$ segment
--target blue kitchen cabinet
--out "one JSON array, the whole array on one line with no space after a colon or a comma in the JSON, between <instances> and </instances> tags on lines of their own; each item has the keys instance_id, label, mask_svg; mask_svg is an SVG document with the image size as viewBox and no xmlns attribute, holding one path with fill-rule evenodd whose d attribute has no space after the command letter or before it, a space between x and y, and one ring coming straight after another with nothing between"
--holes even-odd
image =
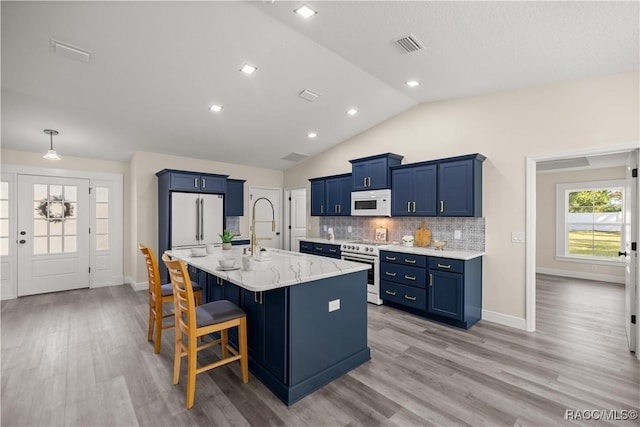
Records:
<instances>
[{"instance_id":1,"label":"blue kitchen cabinet","mask_svg":"<svg viewBox=\"0 0 640 427\"><path fill-rule=\"evenodd\" d=\"M339 244L320 243L316 243L300 240L300 252L310 254L334 258L341 258L341 249Z\"/></svg>"},{"instance_id":2,"label":"blue kitchen cabinet","mask_svg":"<svg viewBox=\"0 0 640 427\"><path fill-rule=\"evenodd\" d=\"M403 156L392 153L384 154L351 160L352 168L352 191L357 191L383 189L391 188L391 183L390 168L394 166L400 166Z\"/></svg>"},{"instance_id":3,"label":"blue kitchen cabinet","mask_svg":"<svg viewBox=\"0 0 640 427\"><path fill-rule=\"evenodd\" d=\"M326 215L337 216L350 216L351 212L351 193L352 181L351 174L348 174L325 179L326 201L327 210Z\"/></svg>"},{"instance_id":4,"label":"blue kitchen cabinet","mask_svg":"<svg viewBox=\"0 0 640 427\"><path fill-rule=\"evenodd\" d=\"M169 190L173 191L194 192L220 194L225 194L227 187L227 175L211 174L165 169L155 174L160 176L168 173L169 179Z\"/></svg>"},{"instance_id":5,"label":"blue kitchen cabinet","mask_svg":"<svg viewBox=\"0 0 640 427\"><path fill-rule=\"evenodd\" d=\"M227 188L225 200L226 212L226 216L244 216L244 186L245 180L231 179L227 179Z\"/></svg>"},{"instance_id":6,"label":"blue kitchen cabinet","mask_svg":"<svg viewBox=\"0 0 640 427\"><path fill-rule=\"evenodd\" d=\"M325 185L325 180L322 178L317 178L315 179L311 179L311 216L321 216L325 215L326 196Z\"/></svg>"},{"instance_id":7,"label":"blue kitchen cabinet","mask_svg":"<svg viewBox=\"0 0 640 427\"><path fill-rule=\"evenodd\" d=\"M351 174L342 174L310 179L311 185L311 216L350 216L351 210Z\"/></svg>"},{"instance_id":8,"label":"blue kitchen cabinet","mask_svg":"<svg viewBox=\"0 0 640 427\"><path fill-rule=\"evenodd\" d=\"M392 168L391 172L392 182L392 216L437 216L437 164L430 162Z\"/></svg>"},{"instance_id":9,"label":"blue kitchen cabinet","mask_svg":"<svg viewBox=\"0 0 640 427\"><path fill-rule=\"evenodd\" d=\"M299 252L309 254L313 254L313 243L306 241L300 241L299 246Z\"/></svg>"},{"instance_id":10,"label":"blue kitchen cabinet","mask_svg":"<svg viewBox=\"0 0 640 427\"><path fill-rule=\"evenodd\" d=\"M267 370L269 374L282 383L287 384L287 358L288 350L286 341L288 321L286 314L288 291L287 287L273 290L261 292L255 292L241 289L241 304L247 315L247 339L250 364L256 364Z\"/></svg>"},{"instance_id":11,"label":"blue kitchen cabinet","mask_svg":"<svg viewBox=\"0 0 640 427\"><path fill-rule=\"evenodd\" d=\"M416 315L458 327L467 329L480 320L482 308L482 257L466 260L460 260L398 252L380 251L380 296L388 306L406 311Z\"/></svg>"},{"instance_id":12,"label":"blue kitchen cabinet","mask_svg":"<svg viewBox=\"0 0 640 427\"><path fill-rule=\"evenodd\" d=\"M482 163L486 158L479 154L468 155L455 158L440 160L438 166L438 191L438 206L437 215L451 217L482 217Z\"/></svg>"}]
</instances>

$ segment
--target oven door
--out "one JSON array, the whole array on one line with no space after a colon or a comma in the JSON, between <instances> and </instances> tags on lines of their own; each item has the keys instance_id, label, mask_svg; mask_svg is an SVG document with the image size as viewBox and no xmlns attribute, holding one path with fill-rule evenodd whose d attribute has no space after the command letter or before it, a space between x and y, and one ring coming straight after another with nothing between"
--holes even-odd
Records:
<instances>
[{"instance_id":1,"label":"oven door","mask_svg":"<svg viewBox=\"0 0 640 427\"><path fill-rule=\"evenodd\" d=\"M344 253L343 251L341 258L343 260L361 263L370 265L370 269L367 272L367 276L368 292L377 292L377 283L376 279L378 259L377 257L372 257L356 254Z\"/></svg>"}]
</instances>

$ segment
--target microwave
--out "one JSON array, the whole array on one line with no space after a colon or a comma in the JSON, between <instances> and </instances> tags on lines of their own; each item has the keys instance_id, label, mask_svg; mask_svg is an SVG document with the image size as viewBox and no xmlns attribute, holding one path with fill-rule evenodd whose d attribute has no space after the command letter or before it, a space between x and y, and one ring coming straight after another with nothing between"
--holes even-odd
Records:
<instances>
[{"instance_id":1,"label":"microwave","mask_svg":"<svg viewBox=\"0 0 640 427\"><path fill-rule=\"evenodd\" d=\"M351 193L351 216L391 216L391 189L384 189L382 190L359 191Z\"/></svg>"}]
</instances>

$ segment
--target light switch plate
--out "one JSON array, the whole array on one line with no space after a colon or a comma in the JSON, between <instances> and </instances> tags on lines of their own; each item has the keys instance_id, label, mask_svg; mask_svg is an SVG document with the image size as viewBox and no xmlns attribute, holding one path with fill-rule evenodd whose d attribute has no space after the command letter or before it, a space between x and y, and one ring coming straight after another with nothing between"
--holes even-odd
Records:
<instances>
[{"instance_id":1,"label":"light switch plate","mask_svg":"<svg viewBox=\"0 0 640 427\"><path fill-rule=\"evenodd\" d=\"M461 230L454 230L454 239L458 240L461 239Z\"/></svg>"},{"instance_id":2,"label":"light switch plate","mask_svg":"<svg viewBox=\"0 0 640 427\"><path fill-rule=\"evenodd\" d=\"M524 243L525 239L525 233L523 232L517 231L513 231L511 234L511 241L514 243Z\"/></svg>"},{"instance_id":3,"label":"light switch plate","mask_svg":"<svg viewBox=\"0 0 640 427\"><path fill-rule=\"evenodd\" d=\"M352 233L352 226L347 226L347 231L348 233Z\"/></svg>"},{"instance_id":4,"label":"light switch plate","mask_svg":"<svg viewBox=\"0 0 640 427\"><path fill-rule=\"evenodd\" d=\"M326 232L327 232L328 228L327 225L324 225L323 227L323 231Z\"/></svg>"},{"instance_id":5,"label":"light switch plate","mask_svg":"<svg viewBox=\"0 0 640 427\"><path fill-rule=\"evenodd\" d=\"M340 309L340 299L336 299L336 300L329 301L329 305L328 303L329 308L329 312L332 312Z\"/></svg>"}]
</instances>

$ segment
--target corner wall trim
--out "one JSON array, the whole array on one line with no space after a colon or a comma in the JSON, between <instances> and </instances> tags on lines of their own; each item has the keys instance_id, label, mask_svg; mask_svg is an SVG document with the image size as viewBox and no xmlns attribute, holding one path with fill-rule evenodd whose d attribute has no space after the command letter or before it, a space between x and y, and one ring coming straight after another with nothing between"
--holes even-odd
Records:
<instances>
[{"instance_id":1,"label":"corner wall trim","mask_svg":"<svg viewBox=\"0 0 640 427\"><path fill-rule=\"evenodd\" d=\"M483 309L482 312L482 320L490 321L491 322L521 330L526 330L526 322L525 318L517 317Z\"/></svg>"},{"instance_id":2,"label":"corner wall trim","mask_svg":"<svg viewBox=\"0 0 640 427\"><path fill-rule=\"evenodd\" d=\"M138 291L140 291L148 289L148 282L142 282L136 283L131 277L127 276L125 278L125 283L130 285L133 290L137 292Z\"/></svg>"},{"instance_id":3,"label":"corner wall trim","mask_svg":"<svg viewBox=\"0 0 640 427\"><path fill-rule=\"evenodd\" d=\"M625 284L625 278L620 276L616 276L616 275L580 272L568 270L555 269L540 267L536 267L536 273L565 277L582 279L599 281L608 282L619 284Z\"/></svg>"}]
</instances>

